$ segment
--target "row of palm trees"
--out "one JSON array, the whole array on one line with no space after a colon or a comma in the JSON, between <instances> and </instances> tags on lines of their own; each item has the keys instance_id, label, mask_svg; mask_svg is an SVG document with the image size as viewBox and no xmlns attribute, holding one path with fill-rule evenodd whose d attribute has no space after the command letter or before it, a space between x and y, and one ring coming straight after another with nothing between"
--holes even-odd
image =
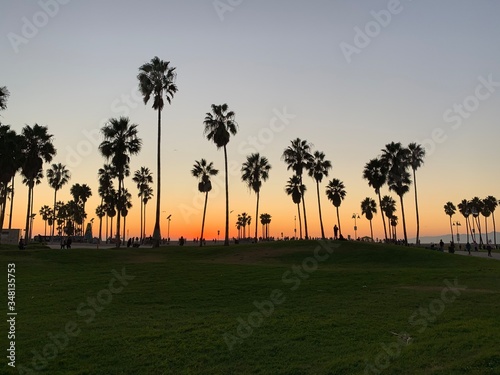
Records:
<instances>
[{"instance_id":1,"label":"row of palm trees","mask_svg":"<svg viewBox=\"0 0 500 375\"><path fill-rule=\"evenodd\" d=\"M496 232L496 226L494 213L496 208L500 202L493 196L489 196L481 200L479 197L475 197L470 200L464 199L456 206L451 202L447 202L444 206L444 213L449 216L451 237L453 240L453 231L452 216L456 213L458 205L458 211L462 214L465 219L466 227L467 243L469 243L469 233L474 243L479 243L480 246L487 246L490 242L488 235L488 218L492 215L494 242L495 249L497 247ZM484 216L485 232L486 243L483 242L480 216ZM479 233L479 240L476 239L476 227Z\"/></svg>"}]
</instances>

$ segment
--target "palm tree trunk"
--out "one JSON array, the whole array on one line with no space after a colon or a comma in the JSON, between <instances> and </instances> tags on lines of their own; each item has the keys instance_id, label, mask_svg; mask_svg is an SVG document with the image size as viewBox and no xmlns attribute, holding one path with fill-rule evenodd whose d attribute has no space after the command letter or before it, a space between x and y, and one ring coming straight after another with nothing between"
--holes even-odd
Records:
<instances>
[{"instance_id":1,"label":"palm tree trunk","mask_svg":"<svg viewBox=\"0 0 500 375\"><path fill-rule=\"evenodd\" d=\"M123 239L125 243L126 235L126 216L124 216L123 219Z\"/></svg>"},{"instance_id":2,"label":"palm tree trunk","mask_svg":"<svg viewBox=\"0 0 500 375\"><path fill-rule=\"evenodd\" d=\"M140 211L141 209L140 223L140 236L142 242L143 234L143 206L144 206L142 194L141 193L140 200L141 204Z\"/></svg>"},{"instance_id":3,"label":"palm tree trunk","mask_svg":"<svg viewBox=\"0 0 500 375\"><path fill-rule=\"evenodd\" d=\"M14 186L15 176L12 177L11 189L10 208L9 225L8 229L12 229L12 219L13 211L14 193Z\"/></svg>"},{"instance_id":4,"label":"palm tree trunk","mask_svg":"<svg viewBox=\"0 0 500 375\"><path fill-rule=\"evenodd\" d=\"M202 247L203 243L204 228L206 211L208 198L208 191L207 191L205 196L204 209L203 214L201 231L200 240L200 245L198 246Z\"/></svg>"},{"instance_id":5,"label":"palm tree trunk","mask_svg":"<svg viewBox=\"0 0 500 375\"><path fill-rule=\"evenodd\" d=\"M109 221L109 217L107 213L106 214L106 237L105 241L106 245L108 243L109 233L109 226L108 228Z\"/></svg>"},{"instance_id":6,"label":"palm tree trunk","mask_svg":"<svg viewBox=\"0 0 500 375\"><path fill-rule=\"evenodd\" d=\"M298 215L299 221L299 225L300 239L302 239L302 224L300 210L300 203L297 203Z\"/></svg>"},{"instance_id":7,"label":"palm tree trunk","mask_svg":"<svg viewBox=\"0 0 500 375\"><path fill-rule=\"evenodd\" d=\"M494 212L492 212L493 225L494 231L494 243L495 249L497 248L496 233L496 228Z\"/></svg>"},{"instance_id":8,"label":"palm tree trunk","mask_svg":"<svg viewBox=\"0 0 500 375\"><path fill-rule=\"evenodd\" d=\"M113 217L111 217L110 220L110 237L108 238L113 238L113 231L112 233L113 227Z\"/></svg>"},{"instance_id":9,"label":"palm tree trunk","mask_svg":"<svg viewBox=\"0 0 500 375\"><path fill-rule=\"evenodd\" d=\"M339 213L339 207L336 206L336 211L338 224L339 232L339 238L342 235L341 228Z\"/></svg>"},{"instance_id":10,"label":"palm tree trunk","mask_svg":"<svg viewBox=\"0 0 500 375\"><path fill-rule=\"evenodd\" d=\"M408 245L407 235L406 226L405 217L404 208L403 197L404 196L400 195L401 208L403 224L404 237L405 241L405 245Z\"/></svg>"},{"instance_id":11,"label":"palm tree trunk","mask_svg":"<svg viewBox=\"0 0 500 375\"><path fill-rule=\"evenodd\" d=\"M123 177L119 175L118 181L119 179L118 192L118 201L120 204L118 208L117 206L117 216L116 241L116 247L119 248L121 244L120 233L121 212L121 207L122 181Z\"/></svg>"},{"instance_id":12,"label":"palm tree trunk","mask_svg":"<svg viewBox=\"0 0 500 375\"><path fill-rule=\"evenodd\" d=\"M228 182L228 169L227 154L226 145L224 145L223 150L224 148L225 168L225 189L226 207L225 228L225 235L224 246L229 246L229 203Z\"/></svg>"},{"instance_id":13,"label":"palm tree trunk","mask_svg":"<svg viewBox=\"0 0 500 375\"><path fill-rule=\"evenodd\" d=\"M55 222L56 212L56 201L57 189L54 189L54 196L53 213L54 220ZM52 227L51 233L51 237L55 236L54 235L54 224ZM51 239L52 241L52 238Z\"/></svg>"},{"instance_id":14,"label":"palm tree trunk","mask_svg":"<svg viewBox=\"0 0 500 375\"><path fill-rule=\"evenodd\" d=\"M30 217L30 233L29 237L31 238L34 236L32 235L33 229L33 216L34 198L34 185L33 188L31 190L31 200Z\"/></svg>"},{"instance_id":15,"label":"palm tree trunk","mask_svg":"<svg viewBox=\"0 0 500 375\"><path fill-rule=\"evenodd\" d=\"M387 231L385 219L385 215L383 210L382 209L382 204L380 190L378 190L379 205L382 217L384 229L385 240L387 241L388 237L387 235Z\"/></svg>"},{"instance_id":16,"label":"palm tree trunk","mask_svg":"<svg viewBox=\"0 0 500 375\"><path fill-rule=\"evenodd\" d=\"M307 220L305 202L305 192L301 190L302 202L304 217L305 238L307 240L309 239L308 232ZM302 188L302 175L300 175L300 185Z\"/></svg>"},{"instance_id":17,"label":"palm tree trunk","mask_svg":"<svg viewBox=\"0 0 500 375\"><path fill-rule=\"evenodd\" d=\"M467 243L469 243L469 232L468 217L465 217L466 227L466 233Z\"/></svg>"},{"instance_id":18,"label":"palm tree trunk","mask_svg":"<svg viewBox=\"0 0 500 375\"><path fill-rule=\"evenodd\" d=\"M486 245L488 245L489 244L488 235L487 217L485 215L485 229Z\"/></svg>"},{"instance_id":19,"label":"palm tree trunk","mask_svg":"<svg viewBox=\"0 0 500 375\"><path fill-rule=\"evenodd\" d=\"M321 235L323 240L325 239L324 230L322 219L322 216L320 198L319 183L317 180L317 195L318 201L319 217L320 221Z\"/></svg>"},{"instance_id":20,"label":"palm tree trunk","mask_svg":"<svg viewBox=\"0 0 500 375\"><path fill-rule=\"evenodd\" d=\"M258 233L258 215L259 203L259 199L260 193L258 192L255 194L257 195L256 204L256 208L255 225L255 243L257 243ZM264 237L264 234L263 235Z\"/></svg>"},{"instance_id":21,"label":"palm tree trunk","mask_svg":"<svg viewBox=\"0 0 500 375\"><path fill-rule=\"evenodd\" d=\"M372 220L368 221L370 222L370 226L371 238L373 242L373 233L372 224Z\"/></svg>"},{"instance_id":22,"label":"palm tree trunk","mask_svg":"<svg viewBox=\"0 0 500 375\"><path fill-rule=\"evenodd\" d=\"M30 221L31 197L31 182L28 182L28 193L27 212L26 219L25 232L25 236L24 241L25 239L25 244L28 244L29 240Z\"/></svg>"},{"instance_id":23,"label":"palm tree trunk","mask_svg":"<svg viewBox=\"0 0 500 375\"><path fill-rule=\"evenodd\" d=\"M145 203L144 206L144 221L143 226L144 224L143 231L143 241L146 236L146 213L147 203Z\"/></svg>"},{"instance_id":24,"label":"palm tree trunk","mask_svg":"<svg viewBox=\"0 0 500 375\"><path fill-rule=\"evenodd\" d=\"M450 225L451 237L452 243L453 241L453 236L452 221L452 217L453 216L449 215L449 221Z\"/></svg>"},{"instance_id":25,"label":"palm tree trunk","mask_svg":"<svg viewBox=\"0 0 500 375\"><path fill-rule=\"evenodd\" d=\"M156 210L156 216L154 229L153 234L154 244L153 242L153 247L159 247L161 238L160 223L160 206L161 202L160 198L161 194L161 111L162 110L158 109L158 126L157 149L157 188L156 195L157 193Z\"/></svg>"},{"instance_id":26,"label":"palm tree trunk","mask_svg":"<svg viewBox=\"0 0 500 375\"><path fill-rule=\"evenodd\" d=\"M480 220L480 215L478 215L476 219L477 221L477 226L479 233L479 242L481 246L483 243L481 227Z\"/></svg>"},{"instance_id":27,"label":"palm tree trunk","mask_svg":"<svg viewBox=\"0 0 500 375\"><path fill-rule=\"evenodd\" d=\"M414 188L415 198L416 218L416 243L418 246L419 242L419 225L420 227L419 220L418 199L417 194L416 171L414 168L413 170Z\"/></svg>"},{"instance_id":28,"label":"palm tree trunk","mask_svg":"<svg viewBox=\"0 0 500 375\"><path fill-rule=\"evenodd\" d=\"M99 217L99 243L102 241L102 217L103 216Z\"/></svg>"}]
</instances>

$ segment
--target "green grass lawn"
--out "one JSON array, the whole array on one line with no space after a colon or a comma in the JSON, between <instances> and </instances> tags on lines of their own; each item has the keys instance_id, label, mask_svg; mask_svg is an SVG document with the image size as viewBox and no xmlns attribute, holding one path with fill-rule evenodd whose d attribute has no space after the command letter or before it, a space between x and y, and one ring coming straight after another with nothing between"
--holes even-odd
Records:
<instances>
[{"instance_id":1,"label":"green grass lawn","mask_svg":"<svg viewBox=\"0 0 500 375\"><path fill-rule=\"evenodd\" d=\"M47 250L42 247L19 251L16 247L0 246L2 309L7 314L7 264L16 263L16 369L10 368L5 354L0 369L0 374L374 374L500 374L500 262L418 249L382 245L340 242L335 244L303 241L225 247L97 250ZM4 320L1 341L4 354L9 347L8 323Z\"/></svg>"}]
</instances>

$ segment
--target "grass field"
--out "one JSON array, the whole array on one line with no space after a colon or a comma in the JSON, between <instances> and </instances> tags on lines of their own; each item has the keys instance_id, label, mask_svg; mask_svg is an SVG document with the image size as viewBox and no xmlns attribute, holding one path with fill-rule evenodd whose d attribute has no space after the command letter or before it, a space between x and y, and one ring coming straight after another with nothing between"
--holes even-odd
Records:
<instances>
[{"instance_id":1,"label":"grass field","mask_svg":"<svg viewBox=\"0 0 500 375\"><path fill-rule=\"evenodd\" d=\"M16 368L8 367L9 358L3 358L0 374L354 374L500 374L500 262L418 249L364 243L304 241L208 248L178 247L154 249L48 250L41 247L20 251L14 247L0 246L2 310L7 313L7 265L15 264L15 305L17 314L15 328ZM5 353L9 347L9 323L4 321L1 342Z\"/></svg>"}]
</instances>

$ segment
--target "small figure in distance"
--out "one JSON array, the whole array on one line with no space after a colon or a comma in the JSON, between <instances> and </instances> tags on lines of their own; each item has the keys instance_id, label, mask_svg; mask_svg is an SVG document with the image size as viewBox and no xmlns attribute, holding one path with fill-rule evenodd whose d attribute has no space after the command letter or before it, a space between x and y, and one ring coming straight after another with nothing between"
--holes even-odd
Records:
<instances>
[{"instance_id":1,"label":"small figure in distance","mask_svg":"<svg viewBox=\"0 0 500 375\"><path fill-rule=\"evenodd\" d=\"M455 246L453 241L450 241L450 244L448 249L449 253L454 253L455 251Z\"/></svg>"},{"instance_id":2,"label":"small figure in distance","mask_svg":"<svg viewBox=\"0 0 500 375\"><path fill-rule=\"evenodd\" d=\"M492 248L491 244L488 243L487 245L488 257L492 257L492 256L491 252Z\"/></svg>"},{"instance_id":3,"label":"small figure in distance","mask_svg":"<svg viewBox=\"0 0 500 375\"><path fill-rule=\"evenodd\" d=\"M127 248L130 248L132 244L132 238L129 238L127 242Z\"/></svg>"},{"instance_id":4,"label":"small figure in distance","mask_svg":"<svg viewBox=\"0 0 500 375\"><path fill-rule=\"evenodd\" d=\"M23 240L22 236L19 241L19 242L18 246L20 250L24 250L25 248L24 238Z\"/></svg>"},{"instance_id":5,"label":"small figure in distance","mask_svg":"<svg viewBox=\"0 0 500 375\"><path fill-rule=\"evenodd\" d=\"M338 238L338 230L339 230L337 225L335 225L333 229L334 231L334 240L337 240Z\"/></svg>"},{"instance_id":6,"label":"small figure in distance","mask_svg":"<svg viewBox=\"0 0 500 375\"><path fill-rule=\"evenodd\" d=\"M72 240L71 236L68 236L68 238L66 242L66 247L67 249L71 249Z\"/></svg>"},{"instance_id":7,"label":"small figure in distance","mask_svg":"<svg viewBox=\"0 0 500 375\"><path fill-rule=\"evenodd\" d=\"M469 242L467 242L466 247L467 252L468 250L468 255L471 255L471 246Z\"/></svg>"},{"instance_id":8,"label":"small figure in distance","mask_svg":"<svg viewBox=\"0 0 500 375\"><path fill-rule=\"evenodd\" d=\"M439 243L439 247L440 251L443 251L444 247L444 243L442 239L441 239Z\"/></svg>"}]
</instances>

